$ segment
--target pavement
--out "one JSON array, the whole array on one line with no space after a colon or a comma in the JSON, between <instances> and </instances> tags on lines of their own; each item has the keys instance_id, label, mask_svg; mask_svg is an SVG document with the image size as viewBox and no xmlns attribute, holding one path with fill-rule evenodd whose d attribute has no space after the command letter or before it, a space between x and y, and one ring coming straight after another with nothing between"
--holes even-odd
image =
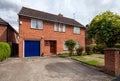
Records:
<instances>
[{"instance_id":1,"label":"pavement","mask_svg":"<svg viewBox=\"0 0 120 81\"><path fill-rule=\"evenodd\" d=\"M79 62L78 62L74 60L62 58L56 57L33 57L29 58L10 58L0 63L0 81L111 81L113 77L106 74L90 67L84 65Z\"/></svg>"}]
</instances>

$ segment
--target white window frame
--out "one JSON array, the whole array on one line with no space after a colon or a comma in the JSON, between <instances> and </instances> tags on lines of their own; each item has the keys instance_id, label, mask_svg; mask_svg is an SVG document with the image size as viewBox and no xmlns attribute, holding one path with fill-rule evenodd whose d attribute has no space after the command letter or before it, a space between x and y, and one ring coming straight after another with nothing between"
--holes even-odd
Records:
<instances>
[{"instance_id":1,"label":"white window frame","mask_svg":"<svg viewBox=\"0 0 120 81\"><path fill-rule=\"evenodd\" d=\"M31 28L38 29L43 29L43 21L38 19L31 19ZM34 28L33 26L33 20L35 23L34 22L35 26ZM38 27L38 22L41 26L42 27Z\"/></svg>"},{"instance_id":2,"label":"white window frame","mask_svg":"<svg viewBox=\"0 0 120 81\"><path fill-rule=\"evenodd\" d=\"M66 41L63 41L63 48L64 50L68 50L67 46L65 44Z\"/></svg>"},{"instance_id":3,"label":"white window frame","mask_svg":"<svg viewBox=\"0 0 120 81\"><path fill-rule=\"evenodd\" d=\"M74 27L73 30L74 34L80 34L80 27ZM76 31L77 29L77 33Z\"/></svg>"},{"instance_id":4,"label":"white window frame","mask_svg":"<svg viewBox=\"0 0 120 81\"><path fill-rule=\"evenodd\" d=\"M54 31L61 32L66 32L66 26L63 24L58 23L54 23Z\"/></svg>"},{"instance_id":5,"label":"white window frame","mask_svg":"<svg viewBox=\"0 0 120 81\"><path fill-rule=\"evenodd\" d=\"M76 41L76 45L75 48L79 48L80 46L80 42L78 41Z\"/></svg>"},{"instance_id":6,"label":"white window frame","mask_svg":"<svg viewBox=\"0 0 120 81\"><path fill-rule=\"evenodd\" d=\"M54 25L54 31L59 31L59 25L60 24L56 23Z\"/></svg>"}]
</instances>

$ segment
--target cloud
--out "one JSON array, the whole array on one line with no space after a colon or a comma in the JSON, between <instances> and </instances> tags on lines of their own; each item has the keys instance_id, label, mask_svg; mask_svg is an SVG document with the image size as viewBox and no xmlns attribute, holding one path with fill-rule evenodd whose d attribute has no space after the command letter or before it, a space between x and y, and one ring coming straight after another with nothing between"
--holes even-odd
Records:
<instances>
[{"instance_id":1,"label":"cloud","mask_svg":"<svg viewBox=\"0 0 120 81\"><path fill-rule=\"evenodd\" d=\"M88 24L95 16L105 11L109 10L114 12L120 14L120 4L119 6L120 0L114 0L116 1L112 0L15 0L17 1L13 0L0 0L0 17L1 17L11 24L17 31L18 29L18 17L17 15L21 8L23 6L39 10L51 13L56 14L62 13L65 17L74 18L74 13L75 15L75 19L84 25Z\"/></svg>"},{"instance_id":2,"label":"cloud","mask_svg":"<svg viewBox=\"0 0 120 81\"><path fill-rule=\"evenodd\" d=\"M21 7L21 2L20 4L19 0L18 1L6 0L0 0L0 17L4 19L4 20L8 22L17 30L18 30L18 25L17 21L18 17L17 14L19 11Z\"/></svg>"}]
</instances>

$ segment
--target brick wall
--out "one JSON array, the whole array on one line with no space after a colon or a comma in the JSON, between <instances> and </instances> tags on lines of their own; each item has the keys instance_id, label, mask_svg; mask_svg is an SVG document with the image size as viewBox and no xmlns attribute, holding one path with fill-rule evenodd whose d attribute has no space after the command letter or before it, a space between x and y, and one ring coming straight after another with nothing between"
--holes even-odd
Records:
<instances>
[{"instance_id":1,"label":"brick wall","mask_svg":"<svg viewBox=\"0 0 120 81\"><path fill-rule=\"evenodd\" d=\"M59 53L64 52L63 45L64 41L70 39L72 39L76 41L79 41L81 46L85 46L85 29L83 28L81 28L80 34L74 34L73 31L73 26L66 25L66 30L65 34L64 32L55 32L54 29L54 23L45 21L43 21L43 29L39 30L40 29L34 29L30 28L31 26L31 19L29 18L20 17L20 21L22 21L22 25L19 26L19 34L20 32L19 37L20 37L19 40L19 56L22 57L23 57L23 48L24 40L40 40L41 42L41 51L45 53L49 53L50 52L50 48L49 46L45 46L44 44L44 40L56 40L57 42L57 53ZM44 37L42 40L41 37L44 36Z\"/></svg>"},{"instance_id":2,"label":"brick wall","mask_svg":"<svg viewBox=\"0 0 120 81\"><path fill-rule=\"evenodd\" d=\"M8 27L6 26L8 25L0 25L0 42L7 42L18 43L18 40L16 32L15 32L11 29Z\"/></svg>"},{"instance_id":3,"label":"brick wall","mask_svg":"<svg viewBox=\"0 0 120 81\"><path fill-rule=\"evenodd\" d=\"M114 48L108 48L110 49L105 49L104 53L105 55L105 66L106 72L112 75L116 75L116 76L120 75L120 49Z\"/></svg>"},{"instance_id":4,"label":"brick wall","mask_svg":"<svg viewBox=\"0 0 120 81\"><path fill-rule=\"evenodd\" d=\"M3 25L0 25L0 42L7 42L7 26Z\"/></svg>"},{"instance_id":5,"label":"brick wall","mask_svg":"<svg viewBox=\"0 0 120 81\"><path fill-rule=\"evenodd\" d=\"M16 33L17 32L15 32L11 29L8 27L6 26L8 25L0 25L0 42L7 42L18 43L18 38L16 37L18 37Z\"/></svg>"},{"instance_id":6,"label":"brick wall","mask_svg":"<svg viewBox=\"0 0 120 81\"><path fill-rule=\"evenodd\" d=\"M8 28L8 41L14 43L18 43L18 37L16 33L16 31L15 33L12 29Z\"/></svg>"}]
</instances>

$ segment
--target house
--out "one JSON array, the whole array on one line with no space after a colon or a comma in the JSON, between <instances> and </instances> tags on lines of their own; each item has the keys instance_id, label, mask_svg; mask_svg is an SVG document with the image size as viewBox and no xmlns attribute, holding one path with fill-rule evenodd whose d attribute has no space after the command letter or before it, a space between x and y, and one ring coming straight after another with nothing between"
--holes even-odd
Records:
<instances>
[{"instance_id":1,"label":"house","mask_svg":"<svg viewBox=\"0 0 120 81\"><path fill-rule=\"evenodd\" d=\"M1 18L0 19L0 42L6 42L10 44L11 46L11 56L18 56L18 32L7 22Z\"/></svg>"},{"instance_id":2,"label":"house","mask_svg":"<svg viewBox=\"0 0 120 81\"><path fill-rule=\"evenodd\" d=\"M19 15L19 57L24 57L37 56L41 56L41 54L56 54L68 52L66 47L65 45L65 41L71 39L75 40L77 43L76 47L80 46L79 45L84 47L85 45L85 32L86 28L81 24L75 20L70 18L64 17L62 14L56 15L44 12L32 9L24 7L22 7L22 8L18 15Z\"/></svg>"},{"instance_id":3,"label":"house","mask_svg":"<svg viewBox=\"0 0 120 81\"><path fill-rule=\"evenodd\" d=\"M18 43L18 32L8 23L1 18L0 19L0 42L4 42L13 43Z\"/></svg>"}]
</instances>

